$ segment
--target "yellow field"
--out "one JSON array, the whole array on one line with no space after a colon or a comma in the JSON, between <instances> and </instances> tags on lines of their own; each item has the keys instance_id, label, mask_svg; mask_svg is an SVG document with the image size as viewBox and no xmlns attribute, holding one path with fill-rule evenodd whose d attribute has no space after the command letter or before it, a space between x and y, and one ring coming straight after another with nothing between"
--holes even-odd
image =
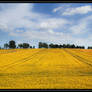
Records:
<instances>
[{"instance_id":1,"label":"yellow field","mask_svg":"<svg viewBox=\"0 0 92 92\"><path fill-rule=\"evenodd\" d=\"M0 50L0 89L92 89L92 50L78 49L17 49L13 50Z\"/></svg>"}]
</instances>

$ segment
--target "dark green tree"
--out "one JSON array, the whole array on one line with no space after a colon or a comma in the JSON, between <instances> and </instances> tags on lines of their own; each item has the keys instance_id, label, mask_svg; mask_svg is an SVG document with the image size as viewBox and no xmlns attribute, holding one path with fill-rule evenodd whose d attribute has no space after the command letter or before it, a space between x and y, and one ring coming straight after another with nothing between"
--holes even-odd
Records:
<instances>
[{"instance_id":1,"label":"dark green tree","mask_svg":"<svg viewBox=\"0 0 92 92\"><path fill-rule=\"evenodd\" d=\"M42 42L39 42L39 46L37 47L42 48Z\"/></svg>"},{"instance_id":2,"label":"dark green tree","mask_svg":"<svg viewBox=\"0 0 92 92\"><path fill-rule=\"evenodd\" d=\"M5 50L6 49L10 46L6 43L4 45Z\"/></svg>"},{"instance_id":3,"label":"dark green tree","mask_svg":"<svg viewBox=\"0 0 92 92\"><path fill-rule=\"evenodd\" d=\"M19 49L20 48L23 48L23 44L18 44Z\"/></svg>"},{"instance_id":4,"label":"dark green tree","mask_svg":"<svg viewBox=\"0 0 92 92\"><path fill-rule=\"evenodd\" d=\"M88 46L88 49L92 49L92 47L90 46Z\"/></svg>"},{"instance_id":5,"label":"dark green tree","mask_svg":"<svg viewBox=\"0 0 92 92\"><path fill-rule=\"evenodd\" d=\"M32 46L29 47L32 48Z\"/></svg>"},{"instance_id":6,"label":"dark green tree","mask_svg":"<svg viewBox=\"0 0 92 92\"><path fill-rule=\"evenodd\" d=\"M23 43L23 48L29 48L31 46L27 43Z\"/></svg>"},{"instance_id":7,"label":"dark green tree","mask_svg":"<svg viewBox=\"0 0 92 92\"><path fill-rule=\"evenodd\" d=\"M16 44L15 41L11 40L10 42L9 40L9 48L13 48L12 49L16 48Z\"/></svg>"},{"instance_id":8,"label":"dark green tree","mask_svg":"<svg viewBox=\"0 0 92 92\"><path fill-rule=\"evenodd\" d=\"M54 48L54 44L52 42L50 45L49 43L49 48Z\"/></svg>"},{"instance_id":9,"label":"dark green tree","mask_svg":"<svg viewBox=\"0 0 92 92\"><path fill-rule=\"evenodd\" d=\"M44 48L48 48L48 44L46 43L42 43L42 47Z\"/></svg>"},{"instance_id":10,"label":"dark green tree","mask_svg":"<svg viewBox=\"0 0 92 92\"><path fill-rule=\"evenodd\" d=\"M35 48L35 46L32 47Z\"/></svg>"}]
</instances>

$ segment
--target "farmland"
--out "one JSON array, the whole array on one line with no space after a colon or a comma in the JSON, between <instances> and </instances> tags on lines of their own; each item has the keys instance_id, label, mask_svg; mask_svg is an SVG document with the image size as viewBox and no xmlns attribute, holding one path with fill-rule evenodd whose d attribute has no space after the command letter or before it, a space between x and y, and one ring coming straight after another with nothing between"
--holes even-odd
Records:
<instances>
[{"instance_id":1,"label":"farmland","mask_svg":"<svg viewBox=\"0 0 92 92\"><path fill-rule=\"evenodd\" d=\"M6 50L0 50L0 89L92 89L92 50L84 49L10 49Z\"/></svg>"}]
</instances>

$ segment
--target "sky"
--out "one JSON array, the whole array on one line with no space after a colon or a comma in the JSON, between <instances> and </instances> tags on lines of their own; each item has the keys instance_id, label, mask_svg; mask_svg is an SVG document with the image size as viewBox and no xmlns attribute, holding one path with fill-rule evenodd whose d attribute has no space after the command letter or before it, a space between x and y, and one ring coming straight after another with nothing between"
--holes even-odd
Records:
<instances>
[{"instance_id":1,"label":"sky","mask_svg":"<svg viewBox=\"0 0 92 92\"><path fill-rule=\"evenodd\" d=\"M49 43L64 44L72 44L84 46L87 48L88 46L92 46L92 3L0 3L0 46L3 46L4 43L8 43L11 40L15 40L17 44L26 42L33 46L35 45L36 47L38 46L38 42L45 42L49 44Z\"/></svg>"}]
</instances>

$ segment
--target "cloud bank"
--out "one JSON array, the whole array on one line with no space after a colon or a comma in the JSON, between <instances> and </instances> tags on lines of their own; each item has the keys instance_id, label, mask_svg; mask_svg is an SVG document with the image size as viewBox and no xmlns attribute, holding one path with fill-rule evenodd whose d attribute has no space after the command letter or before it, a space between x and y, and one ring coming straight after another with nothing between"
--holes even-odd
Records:
<instances>
[{"instance_id":1,"label":"cloud bank","mask_svg":"<svg viewBox=\"0 0 92 92\"><path fill-rule=\"evenodd\" d=\"M91 27L89 27L89 23L90 25L92 24L91 19L92 21L92 15L89 15L78 20L74 19L69 19L70 14L71 15L75 16L77 14L87 14L88 12L92 12L92 7L90 5L74 7L68 7L64 9L64 7L58 7L54 8L51 12L53 11L54 13L59 12L62 14L58 17L54 16L52 18L49 14L39 13L34 11L33 9L35 8L34 4L28 4L30 3L23 4L23 3L21 4L10 4L4 5L6 4L0 4L0 31L5 32L12 38L12 37L16 37L28 40L35 40L48 42L53 43L60 43L58 44L68 43L72 44L73 43L77 45L86 45L84 46L91 45L92 43L88 40L92 39L91 34ZM68 16L68 18L64 17L61 16Z\"/></svg>"}]
</instances>

